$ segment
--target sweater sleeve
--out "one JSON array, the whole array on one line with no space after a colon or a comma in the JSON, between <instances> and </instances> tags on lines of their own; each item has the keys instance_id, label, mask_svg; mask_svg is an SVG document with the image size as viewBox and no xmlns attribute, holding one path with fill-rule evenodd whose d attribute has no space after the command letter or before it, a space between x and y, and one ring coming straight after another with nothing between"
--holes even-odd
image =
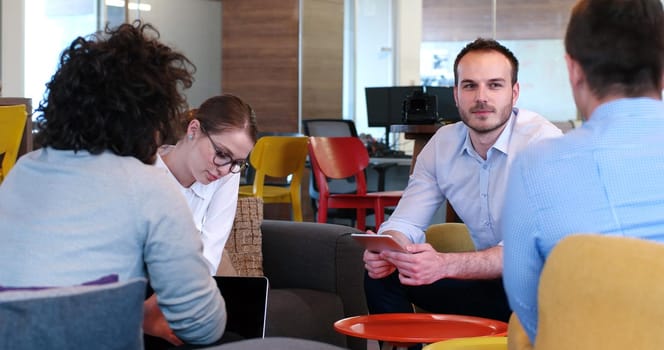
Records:
<instances>
[{"instance_id":1,"label":"sweater sleeve","mask_svg":"<svg viewBox=\"0 0 664 350\"><path fill-rule=\"evenodd\" d=\"M202 243L191 216L172 213L188 213L189 209L183 197L165 176L154 176L138 190L139 194L134 198L141 198L140 208L147 219L144 223L147 235L144 247L144 259L151 284L156 293L159 305L173 331L183 341L195 344L209 344L219 339L223 334L226 323L225 303L213 279L209 273L207 264L203 255Z\"/></svg>"}]
</instances>

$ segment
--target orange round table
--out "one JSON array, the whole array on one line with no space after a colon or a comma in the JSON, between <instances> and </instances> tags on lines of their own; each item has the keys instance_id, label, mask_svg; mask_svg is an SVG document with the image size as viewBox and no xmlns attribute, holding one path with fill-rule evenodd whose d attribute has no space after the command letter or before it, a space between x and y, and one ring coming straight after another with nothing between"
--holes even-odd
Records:
<instances>
[{"instance_id":1,"label":"orange round table","mask_svg":"<svg viewBox=\"0 0 664 350\"><path fill-rule=\"evenodd\" d=\"M362 338L383 341L383 349L389 349L393 347L404 348L420 343L431 343L454 338L485 336L505 336L507 331L507 323L500 321L478 317L446 314L412 313L390 313L384 314L365 315L346 318L335 322L334 327L337 332L347 335Z\"/></svg>"}]
</instances>

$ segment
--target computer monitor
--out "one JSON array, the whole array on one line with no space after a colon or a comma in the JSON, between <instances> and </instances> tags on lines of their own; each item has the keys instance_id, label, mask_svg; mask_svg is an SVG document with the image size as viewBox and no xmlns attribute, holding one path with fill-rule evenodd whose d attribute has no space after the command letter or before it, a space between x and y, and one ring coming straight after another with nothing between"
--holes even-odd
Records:
<instances>
[{"instance_id":1,"label":"computer monitor","mask_svg":"<svg viewBox=\"0 0 664 350\"><path fill-rule=\"evenodd\" d=\"M427 86L425 90L427 94L436 96L437 98L438 117L441 122L446 124L449 123L453 123L461 120L454 98L453 87Z\"/></svg>"},{"instance_id":2,"label":"computer monitor","mask_svg":"<svg viewBox=\"0 0 664 350\"><path fill-rule=\"evenodd\" d=\"M394 124L403 124L403 118L402 114L403 108L403 101L415 91L424 91L423 86L394 86L390 87L366 87L365 90L367 110L367 119L369 127L385 127L386 131L385 138L385 142L389 147L389 140L390 126Z\"/></svg>"}]
</instances>

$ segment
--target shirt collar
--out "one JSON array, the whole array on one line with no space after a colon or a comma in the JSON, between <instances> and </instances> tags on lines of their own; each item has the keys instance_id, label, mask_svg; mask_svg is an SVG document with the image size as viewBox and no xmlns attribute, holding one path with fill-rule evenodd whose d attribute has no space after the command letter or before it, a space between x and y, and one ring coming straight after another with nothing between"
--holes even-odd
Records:
<instances>
[{"instance_id":1,"label":"shirt collar","mask_svg":"<svg viewBox=\"0 0 664 350\"><path fill-rule=\"evenodd\" d=\"M200 197L198 198L204 199L208 196L211 196L211 193L207 193L210 192L206 190L205 186L200 186L200 183L196 182L191 186L187 188L181 185L177 179L174 175L170 170L163 160L160 153L157 151L157 159L155 165L159 167L164 169L181 190L183 192L188 192L195 196Z\"/></svg>"},{"instance_id":2,"label":"shirt collar","mask_svg":"<svg viewBox=\"0 0 664 350\"><path fill-rule=\"evenodd\" d=\"M198 182L194 182L194 184L187 189L193 193L193 194L202 199L207 199L213 195L216 188L212 186L206 186ZM216 181L220 181L222 180L218 180Z\"/></svg>"},{"instance_id":3,"label":"shirt collar","mask_svg":"<svg viewBox=\"0 0 664 350\"><path fill-rule=\"evenodd\" d=\"M635 98L621 98L599 105L593 112L588 120L584 124L594 125L596 123L602 124L601 120L620 120L626 115L638 114L647 115L655 110L661 110L663 101L647 97L637 97ZM644 112L644 110L648 110L648 112ZM628 121L631 123L634 121Z\"/></svg>"},{"instance_id":4,"label":"shirt collar","mask_svg":"<svg viewBox=\"0 0 664 350\"><path fill-rule=\"evenodd\" d=\"M518 108L514 107L511 114L509 119L505 128L492 147L492 149L495 149L507 155L508 151L509 142L511 138L513 129L514 129L516 123L515 121L517 117L519 112Z\"/></svg>"}]
</instances>

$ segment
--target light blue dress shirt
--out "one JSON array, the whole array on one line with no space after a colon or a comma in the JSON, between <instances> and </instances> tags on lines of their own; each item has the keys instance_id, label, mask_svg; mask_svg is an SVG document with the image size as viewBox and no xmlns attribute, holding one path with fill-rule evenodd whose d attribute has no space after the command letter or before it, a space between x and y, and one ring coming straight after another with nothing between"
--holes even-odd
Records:
<instances>
[{"instance_id":1,"label":"light blue dress shirt","mask_svg":"<svg viewBox=\"0 0 664 350\"><path fill-rule=\"evenodd\" d=\"M473 148L466 125L461 122L441 127L421 151L418 157L407 187L394 213L380 227L379 233L389 230L395 230L403 233L416 243L425 242L424 230L428 227L435 212L447 199L470 230L472 238L478 250L483 250L497 245L503 240L497 231L501 215L505 189L509 168L516 154L531 144L544 138L560 136L561 131L540 115L526 110L515 108L505 128L494 145L488 152L486 160L482 159Z\"/></svg>"},{"instance_id":2,"label":"light blue dress shirt","mask_svg":"<svg viewBox=\"0 0 664 350\"><path fill-rule=\"evenodd\" d=\"M516 312L530 339L534 341L537 330L537 300L539 276L546 258L555 244L563 237L571 234L591 232L636 237L664 242L664 105L661 101L646 98L616 100L598 107L583 126L570 132L561 138L542 142L519 155L511 171L504 209L504 219L501 227L504 237L504 281L511 308Z\"/></svg>"}]
</instances>

